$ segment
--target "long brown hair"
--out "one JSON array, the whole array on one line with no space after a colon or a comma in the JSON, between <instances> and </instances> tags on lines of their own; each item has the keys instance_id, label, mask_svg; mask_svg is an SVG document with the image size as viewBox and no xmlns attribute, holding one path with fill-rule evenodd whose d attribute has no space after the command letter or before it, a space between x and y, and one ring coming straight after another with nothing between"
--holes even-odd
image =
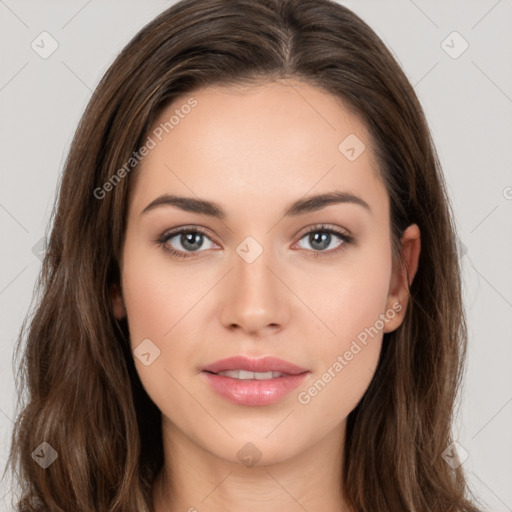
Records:
<instances>
[{"instance_id":1,"label":"long brown hair","mask_svg":"<svg viewBox=\"0 0 512 512\"><path fill-rule=\"evenodd\" d=\"M128 188L137 166L120 171L144 142L155 116L177 97L209 85L250 85L292 76L342 99L364 122L373 138L380 172L390 198L394 257L399 258L400 236L408 225L418 223L423 241L418 270L410 289L411 298L403 324L395 331L384 335L381 358L372 382L348 420L342 480L346 499L354 511L475 512L461 466L453 468L441 456L451 442L451 426L466 351L466 332L455 231L443 177L424 114L411 85L393 57L374 31L350 10L331 0L184 0L170 7L136 34L111 65L94 92L77 129L65 166L52 218L53 225L39 279L37 306L21 328L15 356L26 342L16 377L19 401L9 463L21 489L17 511L151 511L152 484L162 465L161 413L143 389L133 363L126 320L116 321L109 294L110 285L119 282L119 258L125 229ZM44 470L31 454L45 441L57 452L58 458Z\"/></svg>"}]
</instances>

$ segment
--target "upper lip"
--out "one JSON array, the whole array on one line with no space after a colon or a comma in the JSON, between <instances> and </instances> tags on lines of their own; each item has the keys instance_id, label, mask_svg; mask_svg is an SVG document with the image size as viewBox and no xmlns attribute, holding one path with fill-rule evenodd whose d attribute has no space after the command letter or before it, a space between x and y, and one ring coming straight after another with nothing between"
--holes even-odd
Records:
<instances>
[{"instance_id":1,"label":"upper lip","mask_svg":"<svg viewBox=\"0 0 512 512\"><path fill-rule=\"evenodd\" d=\"M308 371L308 370L287 361L274 357L263 357L258 359L254 359L243 356L235 356L219 360L202 368L202 371L206 371L214 373L218 373L223 371L238 370L242 370L254 372L264 372L273 371L293 375L301 374Z\"/></svg>"}]
</instances>

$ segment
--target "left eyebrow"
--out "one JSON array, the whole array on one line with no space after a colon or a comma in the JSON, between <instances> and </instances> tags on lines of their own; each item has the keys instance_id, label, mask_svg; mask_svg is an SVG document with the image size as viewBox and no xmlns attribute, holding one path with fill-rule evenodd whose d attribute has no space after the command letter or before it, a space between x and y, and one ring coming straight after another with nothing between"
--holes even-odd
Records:
<instances>
[{"instance_id":1,"label":"left eyebrow","mask_svg":"<svg viewBox=\"0 0 512 512\"><path fill-rule=\"evenodd\" d=\"M283 216L297 216L316 211L332 204L349 203L355 204L361 206L371 213L370 205L361 198L349 192L333 191L333 192L307 197L296 201L287 207ZM158 197L145 207L141 215L159 206L175 206L185 211L211 216L220 219L225 219L226 215L221 206L214 202L200 199L165 194Z\"/></svg>"},{"instance_id":2,"label":"left eyebrow","mask_svg":"<svg viewBox=\"0 0 512 512\"><path fill-rule=\"evenodd\" d=\"M334 191L332 192L308 197L299 200L295 202L286 209L284 216L295 216L319 210L332 204L347 203L355 204L361 206L370 212L371 212L370 205L361 198L351 193L338 191Z\"/></svg>"}]
</instances>

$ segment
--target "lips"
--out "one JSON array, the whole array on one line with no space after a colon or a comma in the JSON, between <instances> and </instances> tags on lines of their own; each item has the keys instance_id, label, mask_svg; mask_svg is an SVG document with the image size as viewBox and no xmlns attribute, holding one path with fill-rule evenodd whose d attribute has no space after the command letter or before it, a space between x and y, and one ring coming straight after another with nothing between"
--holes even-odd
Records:
<instances>
[{"instance_id":1,"label":"lips","mask_svg":"<svg viewBox=\"0 0 512 512\"><path fill-rule=\"evenodd\" d=\"M203 368L201 374L214 392L225 399L238 405L255 406L262 406L271 404L279 401L302 383L310 371L289 362L273 357L266 357L259 359L252 359L241 356L237 356L217 361Z\"/></svg>"},{"instance_id":2,"label":"lips","mask_svg":"<svg viewBox=\"0 0 512 512\"><path fill-rule=\"evenodd\" d=\"M248 372L260 373L277 372L288 375L297 375L308 371L308 370L291 363L275 357L265 357L258 359L252 359L242 356L236 356L216 361L201 370L217 374L221 372L241 370Z\"/></svg>"}]
</instances>

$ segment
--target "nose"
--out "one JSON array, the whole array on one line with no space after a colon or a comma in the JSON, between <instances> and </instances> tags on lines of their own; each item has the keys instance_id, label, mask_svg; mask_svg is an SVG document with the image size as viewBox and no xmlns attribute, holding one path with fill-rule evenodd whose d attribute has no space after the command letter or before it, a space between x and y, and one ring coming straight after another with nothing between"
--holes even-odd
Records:
<instances>
[{"instance_id":1,"label":"nose","mask_svg":"<svg viewBox=\"0 0 512 512\"><path fill-rule=\"evenodd\" d=\"M236 253L234 257L234 267L225 279L221 300L220 313L220 321L227 328L231 330L239 329L248 335L263 337L270 334L274 334L283 328L289 320L289 310L290 290L283 284L286 280L270 257L270 250L265 250L256 260L249 263Z\"/></svg>"}]
</instances>

